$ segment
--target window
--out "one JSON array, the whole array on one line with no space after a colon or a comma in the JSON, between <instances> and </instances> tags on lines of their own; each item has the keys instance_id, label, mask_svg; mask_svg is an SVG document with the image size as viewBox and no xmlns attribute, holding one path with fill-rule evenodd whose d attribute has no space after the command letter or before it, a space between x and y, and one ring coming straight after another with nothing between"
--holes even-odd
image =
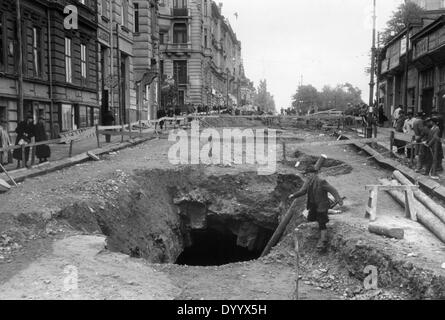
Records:
<instances>
[{"instance_id":1,"label":"window","mask_svg":"<svg viewBox=\"0 0 445 320\"><path fill-rule=\"evenodd\" d=\"M208 15L208 0L204 0L204 16L207 17Z\"/></svg>"},{"instance_id":2,"label":"window","mask_svg":"<svg viewBox=\"0 0 445 320\"><path fill-rule=\"evenodd\" d=\"M208 31L205 27L204 32L204 48L208 48Z\"/></svg>"},{"instance_id":3,"label":"window","mask_svg":"<svg viewBox=\"0 0 445 320\"><path fill-rule=\"evenodd\" d=\"M161 78L163 81L164 73L164 60L160 60L160 72Z\"/></svg>"},{"instance_id":4,"label":"window","mask_svg":"<svg viewBox=\"0 0 445 320\"><path fill-rule=\"evenodd\" d=\"M81 44L81 73L82 81L85 83L87 80L87 47L85 44Z\"/></svg>"},{"instance_id":5,"label":"window","mask_svg":"<svg viewBox=\"0 0 445 320\"><path fill-rule=\"evenodd\" d=\"M109 17L109 0L102 0L102 7L101 5L102 13L101 11L102 16L107 17Z\"/></svg>"},{"instance_id":6,"label":"window","mask_svg":"<svg viewBox=\"0 0 445 320\"><path fill-rule=\"evenodd\" d=\"M187 43L187 25L182 23L178 24L175 24L173 28L173 42L177 44L183 44Z\"/></svg>"},{"instance_id":7,"label":"window","mask_svg":"<svg viewBox=\"0 0 445 320\"><path fill-rule=\"evenodd\" d=\"M164 33L161 33L159 34L160 38L160 43L161 45L165 43L164 40L165 42L164 37L165 37Z\"/></svg>"},{"instance_id":8,"label":"window","mask_svg":"<svg viewBox=\"0 0 445 320\"><path fill-rule=\"evenodd\" d=\"M122 6L121 10L122 22L121 20L122 26L127 27L128 25L129 5L129 4L128 0L122 0Z\"/></svg>"},{"instance_id":9,"label":"window","mask_svg":"<svg viewBox=\"0 0 445 320\"><path fill-rule=\"evenodd\" d=\"M41 76L42 58L42 54L41 50L42 46L41 41L41 30L38 28L33 28L32 44L33 50L32 49L33 59L33 65L34 75L37 76Z\"/></svg>"},{"instance_id":10,"label":"window","mask_svg":"<svg viewBox=\"0 0 445 320\"><path fill-rule=\"evenodd\" d=\"M182 85L187 84L187 61L181 60L177 61L174 61L174 79L178 85Z\"/></svg>"},{"instance_id":11,"label":"window","mask_svg":"<svg viewBox=\"0 0 445 320\"><path fill-rule=\"evenodd\" d=\"M187 8L187 0L174 0L174 8Z\"/></svg>"},{"instance_id":12,"label":"window","mask_svg":"<svg viewBox=\"0 0 445 320\"><path fill-rule=\"evenodd\" d=\"M72 54L71 39L66 37L65 40L65 66L66 82L71 83L72 83Z\"/></svg>"},{"instance_id":13,"label":"window","mask_svg":"<svg viewBox=\"0 0 445 320\"><path fill-rule=\"evenodd\" d=\"M138 3L134 3L134 22L135 28L134 32L137 33L141 32L140 31L140 29L139 22L140 24L139 13L139 5Z\"/></svg>"},{"instance_id":14,"label":"window","mask_svg":"<svg viewBox=\"0 0 445 320\"><path fill-rule=\"evenodd\" d=\"M439 78L440 78L439 80L441 84L445 84L445 65L444 65L440 67L439 72Z\"/></svg>"}]
</instances>

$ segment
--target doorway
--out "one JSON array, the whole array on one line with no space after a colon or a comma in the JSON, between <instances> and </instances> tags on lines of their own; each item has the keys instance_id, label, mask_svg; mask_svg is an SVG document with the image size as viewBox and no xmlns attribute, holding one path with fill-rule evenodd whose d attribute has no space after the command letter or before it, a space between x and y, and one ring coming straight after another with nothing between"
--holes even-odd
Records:
<instances>
[{"instance_id":1,"label":"doorway","mask_svg":"<svg viewBox=\"0 0 445 320\"><path fill-rule=\"evenodd\" d=\"M429 117L431 114L433 109L434 89L424 89L423 92L422 99L422 103L421 108L422 106L422 111L426 113Z\"/></svg>"}]
</instances>

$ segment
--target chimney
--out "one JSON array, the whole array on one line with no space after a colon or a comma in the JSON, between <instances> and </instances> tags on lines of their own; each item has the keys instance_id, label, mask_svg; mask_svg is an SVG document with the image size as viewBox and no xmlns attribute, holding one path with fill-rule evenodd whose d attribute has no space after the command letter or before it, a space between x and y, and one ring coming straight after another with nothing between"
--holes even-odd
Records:
<instances>
[{"instance_id":1,"label":"chimney","mask_svg":"<svg viewBox=\"0 0 445 320\"><path fill-rule=\"evenodd\" d=\"M223 4L221 1L218 5L220 13L221 14L222 14L222 10Z\"/></svg>"}]
</instances>

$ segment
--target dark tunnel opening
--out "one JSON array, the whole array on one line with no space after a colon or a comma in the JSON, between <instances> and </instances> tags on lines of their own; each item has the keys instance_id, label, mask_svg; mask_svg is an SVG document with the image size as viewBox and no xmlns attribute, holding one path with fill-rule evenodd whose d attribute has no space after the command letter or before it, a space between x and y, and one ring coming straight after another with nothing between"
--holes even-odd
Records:
<instances>
[{"instance_id":1,"label":"dark tunnel opening","mask_svg":"<svg viewBox=\"0 0 445 320\"><path fill-rule=\"evenodd\" d=\"M199 266L219 266L234 263L254 260L260 257L263 250L268 241L262 241L260 246L258 246L253 250L237 245L237 236L233 234L230 230L217 228L209 228L204 230L192 230L190 233L192 244L190 247L185 248L181 255L177 259L176 264L180 265ZM263 238L267 240L272 236L272 232Z\"/></svg>"}]
</instances>

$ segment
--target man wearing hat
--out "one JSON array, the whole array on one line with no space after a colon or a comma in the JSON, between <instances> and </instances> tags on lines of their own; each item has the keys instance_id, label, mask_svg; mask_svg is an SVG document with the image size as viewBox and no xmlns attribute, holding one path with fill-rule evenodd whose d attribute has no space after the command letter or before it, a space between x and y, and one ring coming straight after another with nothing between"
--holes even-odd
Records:
<instances>
[{"instance_id":1,"label":"man wearing hat","mask_svg":"<svg viewBox=\"0 0 445 320\"><path fill-rule=\"evenodd\" d=\"M308 221L311 222L318 222L320 233L320 238L317 247L320 250L326 250L328 242L327 224L329 221L328 212L331 206L328 194L330 194L334 196L336 203L343 207L343 200L336 189L325 180L318 177L318 172L314 166L309 166L305 172L307 179L302 188L296 193L289 196L289 199L295 199L307 194L307 209L309 210Z\"/></svg>"},{"instance_id":2,"label":"man wearing hat","mask_svg":"<svg viewBox=\"0 0 445 320\"><path fill-rule=\"evenodd\" d=\"M15 145L25 145L31 143L31 139L34 135L34 131L33 114L28 112L26 119L19 123L15 131L17 134L16 141ZM13 158L18 160L18 168L20 168L20 162L24 160L25 167L29 159L30 148L26 146L25 151L25 159L22 159L22 148L13 150Z\"/></svg>"},{"instance_id":3,"label":"man wearing hat","mask_svg":"<svg viewBox=\"0 0 445 320\"><path fill-rule=\"evenodd\" d=\"M427 138L424 143L425 148L427 149L426 156L426 168L425 175L429 175L437 170L438 164L442 162L443 156L439 150L439 146L441 147L441 140L439 136L440 130L438 124L438 120L433 118L428 118L426 121L427 127L429 128L429 132ZM438 176L432 176L432 178L438 179ZM437 166L432 170L433 165Z\"/></svg>"}]
</instances>

